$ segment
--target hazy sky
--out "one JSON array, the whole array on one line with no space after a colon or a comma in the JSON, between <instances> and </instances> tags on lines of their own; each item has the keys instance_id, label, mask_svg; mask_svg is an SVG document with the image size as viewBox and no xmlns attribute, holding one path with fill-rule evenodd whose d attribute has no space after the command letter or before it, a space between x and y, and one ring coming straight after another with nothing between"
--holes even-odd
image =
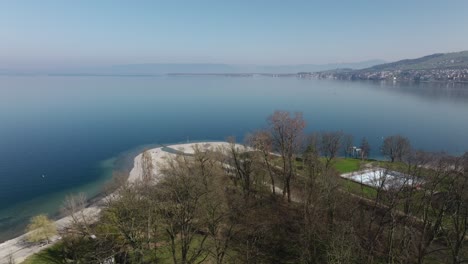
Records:
<instances>
[{"instance_id":1,"label":"hazy sky","mask_svg":"<svg viewBox=\"0 0 468 264\"><path fill-rule=\"evenodd\" d=\"M15 67L51 67L65 65L93 65L162 62L196 62L250 64L288 64L350 62L372 59L382 59L390 61L441 52L468 50L468 1L464 0L402 0L382 1L378 0L328 1L245 0L189 1L137 1L97 0L82 1L16 0L0 0L0 68Z\"/></svg>"}]
</instances>

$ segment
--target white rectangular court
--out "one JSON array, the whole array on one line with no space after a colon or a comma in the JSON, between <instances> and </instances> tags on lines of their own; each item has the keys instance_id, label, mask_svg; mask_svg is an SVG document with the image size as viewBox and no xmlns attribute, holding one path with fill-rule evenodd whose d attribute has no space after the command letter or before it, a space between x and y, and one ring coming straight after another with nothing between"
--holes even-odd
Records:
<instances>
[{"instance_id":1,"label":"white rectangular court","mask_svg":"<svg viewBox=\"0 0 468 264\"><path fill-rule=\"evenodd\" d=\"M412 176L407 175L402 173L381 168L372 169L350 173L342 174L341 177L351 180L358 183L366 185L371 187L387 189L395 189L400 188L405 186L410 187L417 188L421 185L422 181Z\"/></svg>"}]
</instances>

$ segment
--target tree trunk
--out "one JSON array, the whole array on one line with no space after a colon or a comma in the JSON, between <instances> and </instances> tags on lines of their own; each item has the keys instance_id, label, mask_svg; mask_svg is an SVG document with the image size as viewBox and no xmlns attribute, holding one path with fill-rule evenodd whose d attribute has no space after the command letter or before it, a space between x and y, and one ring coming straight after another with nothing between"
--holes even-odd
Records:
<instances>
[{"instance_id":1,"label":"tree trunk","mask_svg":"<svg viewBox=\"0 0 468 264\"><path fill-rule=\"evenodd\" d=\"M268 156L267 155L269 154L264 154L264 160L266 164L267 168L271 181L272 189L272 193L274 197L276 194L275 187L275 183L274 176L272 172L271 167L268 160Z\"/></svg>"}]
</instances>

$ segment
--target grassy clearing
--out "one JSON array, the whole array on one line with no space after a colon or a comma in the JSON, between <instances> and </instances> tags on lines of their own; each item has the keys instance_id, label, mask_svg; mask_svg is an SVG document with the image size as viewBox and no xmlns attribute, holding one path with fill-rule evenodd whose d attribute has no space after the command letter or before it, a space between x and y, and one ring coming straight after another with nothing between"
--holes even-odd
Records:
<instances>
[{"instance_id":1,"label":"grassy clearing","mask_svg":"<svg viewBox=\"0 0 468 264\"><path fill-rule=\"evenodd\" d=\"M364 163L367 163L364 161L362 161L358 159L350 158L339 158L334 162L333 166L338 172L343 173L348 173L356 171L359 171Z\"/></svg>"},{"instance_id":2,"label":"grassy clearing","mask_svg":"<svg viewBox=\"0 0 468 264\"><path fill-rule=\"evenodd\" d=\"M363 161L359 159L351 158L336 158L332 163L333 168L334 168L340 173L347 173L361 170L362 166L366 164L370 164L372 162L368 161ZM302 161L297 160L296 159L294 163L296 167L296 168L299 172L305 170L304 165ZM282 167L281 159L277 157L276 156L273 160L273 164L277 166ZM325 158L321 158L321 162L325 163Z\"/></svg>"},{"instance_id":3,"label":"grassy clearing","mask_svg":"<svg viewBox=\"0 0 468 264\"><path fill-rule=\"evenodd\" d=\"M339 173L341 174L354 172L362 170L366 165L377 166L386 164L388 162L381 161L377 162L368 160L364 160L353 158L336 158L332 163L332 167ZM340 183L344 190L357 195L367 198L371 199L375 198L377 191L373 188L368 186L362 185L356 182L347 179L341 178ZM305 172L306 168L304 168L302 161L295 160L295 164L299 175ZM274 159L274 164L279 167L282 165L279 158ZM277 179L277 183L281 183L281 179ZM321 158L324 163L326 159Z\"/></svg>"},{"instance_id":4,"label":"grassy clearing","mask_svg":"<svg viewBox=\"0 0 468 264\"><path fill-rule=\"evenodd\" d=\"M162 246L157 249L157 255L158 263L164 264L168 264L173 263L173 259L172 255L169 241L164 241ZM192 250L197 249L199 248L202 241L202 237L201 235L196 235L191 243L190 247ZM206 252L201 254L202 255L198 257L197 261L202 261L206 255ZM180 254L180 249L178 248L176 252L176 254L179 261L181 257ZM209 245L209 241L205 241L205 245ZM177 247L179 247L179 243L177 243Z\"/></svg>"},{"instance_id":5,"label":"grassy clearing","mask_svg":"<svg viewBox=\"0 0 468 264\"><path fill-rule=\"evenodd\" d=\"M58 256L60 253L60 249L61 245L62 244L58 243L54 245L35 254L29 257L21 263L24 264L42 264L61 263L57 260L59 260Z\"/></svg>"},{"instance_id":6,"label":"grassy clearing","mask_svg":"<svg viewBox=\"0 0 468 264\"><path fill-rule=\"evenodd\" d=\"M364 198L373 199L375 198L377 194L377 190L371 187L346 179L342 178L341 180L340 178L341 185L343 186L344 190L348 191L350 193L358 195L364 197Z\"/></svg>"},{"instance_id":7,"label":"grassy clearing","mask_svg":"<svg viewBox=\"0 0 468 264\"><path fill-rule=\"evenodd\" d=\"M20 264L43 264L60 263L60 253L61 245L62 244L58 243L33 255L29 257L24 261ZM169 245L169 241L164 240L160 242L161 246L155 252L158 262L162 264L168 264L173 263L172 253ZM202 236L195 236L191 244L191 248L195 249L199 247L202 240ZM198 261L203 260L207 253L203 253L198 259ZM177 254L177 258L180 259L180 249L178 249ZM206 244L209 245L209 241L206 241ZM145 255L150 256L150 253Z\"/></svg>"}]
</instances>

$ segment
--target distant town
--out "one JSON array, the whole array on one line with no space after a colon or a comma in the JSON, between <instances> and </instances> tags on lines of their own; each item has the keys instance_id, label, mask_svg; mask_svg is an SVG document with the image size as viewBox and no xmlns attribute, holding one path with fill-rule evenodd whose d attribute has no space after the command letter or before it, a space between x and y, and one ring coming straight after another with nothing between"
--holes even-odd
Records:
<instances>
[{"instance_id":1,"label":"distant town","mask_svg":"<svg viewBox=\"0 0 468 264\"><path fill-rule=\"evenodd\" d=\"M385 80L392 81L439 82L468 82L468 68L464 68L462 69L438 69L416 70L393 70L371 71L334 71L310 73L297 73L300 78L332 79L343 80L368 80L381 81Z\"/></svg>"},{"instance_id":2,"label":"distant town","mask_svg":"<svg viewBox=\"0 0 468 264\"><path fill-rule=\"evenodd\" d=\"M460 69L440 69L418 70L393 70L371 71L363 71L343 70L319 72L282 73L284 74L276 73L170 73L169 76L198 76L207 75L212 76L235 77L292 77L318 79L351 80L391 81L433 82L468 82L468 68L464 68Z\"/></svg>"}]
</instances>

